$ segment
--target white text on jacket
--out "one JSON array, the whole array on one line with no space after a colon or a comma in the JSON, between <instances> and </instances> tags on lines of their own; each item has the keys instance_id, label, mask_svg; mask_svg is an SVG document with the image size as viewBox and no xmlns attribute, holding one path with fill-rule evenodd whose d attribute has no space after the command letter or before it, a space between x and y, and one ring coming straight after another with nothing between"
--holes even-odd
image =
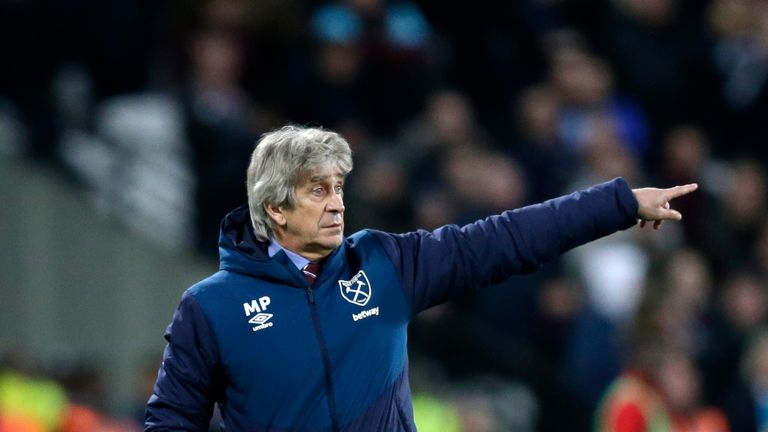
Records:
<instances>
[{"instance_id":1,"label":"white text on jacket","mask_svg":"<svg viewBox=\"0 0 768 432\"><path fill-rule=\"evenodd\" d=\"M356 314L352 314L353 321L357 321L374 315L378 316L379 314L379 307L374 307L376 308L369 309Z\"/></svg>"}]
</instances>

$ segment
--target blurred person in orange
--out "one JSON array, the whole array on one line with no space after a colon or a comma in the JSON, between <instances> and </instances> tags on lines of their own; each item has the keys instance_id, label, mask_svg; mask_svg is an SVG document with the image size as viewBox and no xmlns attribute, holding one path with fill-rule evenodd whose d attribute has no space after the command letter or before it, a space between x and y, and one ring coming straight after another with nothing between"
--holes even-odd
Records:
<instances>
[{"instance_id":1,"label":"blurred person in orange","mask_svg":"<svg viewBox=\"0 0 768 432\"><path fill-rule=\"evenodd\" d=\"M33 376L22 372L16 368L4 367L0 363L0 432L53 432L58 431L67 408L67 399L64 390L53 381L42 377Z\"/></svg>"},{"instance_id":2,"label":"blurred person in orange","mask_svg":"<svg viewBox=\"0 0 768 432\"><path fill-rule=\"evenodd\" d=\"M670 312L663 306L670 298L651 289L647 292L628 337L629 362L624 371L606 391L595 418L595 431L607 432L729 432L730 428L724 414L719 409L702 405L699 371L689 353L677 347L675 331L667 326L671 322L663 315Z\"/></svg>"}]
</instances>

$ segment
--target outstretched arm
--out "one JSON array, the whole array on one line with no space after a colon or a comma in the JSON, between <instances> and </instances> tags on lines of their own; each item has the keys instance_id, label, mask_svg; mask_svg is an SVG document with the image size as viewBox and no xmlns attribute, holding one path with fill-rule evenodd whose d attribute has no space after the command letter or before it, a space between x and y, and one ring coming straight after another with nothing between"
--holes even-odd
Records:
<instances>
[{"instance_id":1,"label":"outstretched arm","mask_svg":"<svg viewBox=\"0 0 768 432\"><path fill-rule=\"evenodd\" d=\"M698 188L698 184L688 184L665 189L651 188L632 189L638 204L638 216L641 228L645 226L646 222L653 221L653 229L659 229L663 220L682 220L681 213L670 208L670 200L683 196L692 192Z\"/></svg>"},{"instance_id":2,"label":"outstretched arm","mask_svg":"<svg viewBox=\"0 0 768 432\"><path fill-rule=\"evenodd\" d=\"M570 249L632 226L638 222L638 204L632 190L624 180L618 179L541 203L491 216L462 227L447 225L432 232L420 231L397 235L374 231L369 231L383 246L398 271L406 294L411 301L414 313L456 297L461 294L497 283L513 275L533 271Z\"/></svg>"}]
</instances>

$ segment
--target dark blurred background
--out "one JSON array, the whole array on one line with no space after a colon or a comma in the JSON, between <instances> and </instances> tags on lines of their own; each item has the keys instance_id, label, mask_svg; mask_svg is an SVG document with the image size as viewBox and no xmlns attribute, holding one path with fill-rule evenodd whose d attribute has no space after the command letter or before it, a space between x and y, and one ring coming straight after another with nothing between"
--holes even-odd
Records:
<instances>
[{"instance_id":1,"label":"dark blurred background","mask_svg":"<svg viewBox=\"0 0 768 432\"><path fill-rule=\"evenodd\" d=\"M671 411L692 417L700 407L719 411L734 432L768 429L768 210L766 203L768 116L768 2L756 0L539 0L452 2L429 0L168 0L0 0L0 395L0 428L1 432L43 430L99 431L136 430L161 357L163 332L184 289L216 269L218 224L227 211L245 202L245 168L258 135L289 122L336 129L349 139L356 160L346 196L348 233L367 226L396 232L459 223L539 201L621 175L636 187L699 182L699 192L674 204L686 217L681 223L665 223L660 231L631 229L573 251L546 269L423 313L411 326L410 343L417 422L424 431L588 431L611 382L634 364L637 329L684 360L677 399L669 401Z\"/></svg>"}]
</instances>

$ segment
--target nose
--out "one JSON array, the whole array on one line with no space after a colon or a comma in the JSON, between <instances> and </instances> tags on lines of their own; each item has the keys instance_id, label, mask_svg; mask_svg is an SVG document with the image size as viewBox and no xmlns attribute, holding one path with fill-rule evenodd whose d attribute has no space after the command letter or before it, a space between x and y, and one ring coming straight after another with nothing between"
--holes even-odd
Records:
<instances>
[{"instance_id":1,"label":"nose","mask_svg":"<svg viewBox=\"0 0 768 432\"><path fill-rule=\"evenodd\" d=\"M329 200L327 205L326 210L333 213L344 213L345 207L343 201L342 193L333 193Z\"/></svg>"}]
</instances>

